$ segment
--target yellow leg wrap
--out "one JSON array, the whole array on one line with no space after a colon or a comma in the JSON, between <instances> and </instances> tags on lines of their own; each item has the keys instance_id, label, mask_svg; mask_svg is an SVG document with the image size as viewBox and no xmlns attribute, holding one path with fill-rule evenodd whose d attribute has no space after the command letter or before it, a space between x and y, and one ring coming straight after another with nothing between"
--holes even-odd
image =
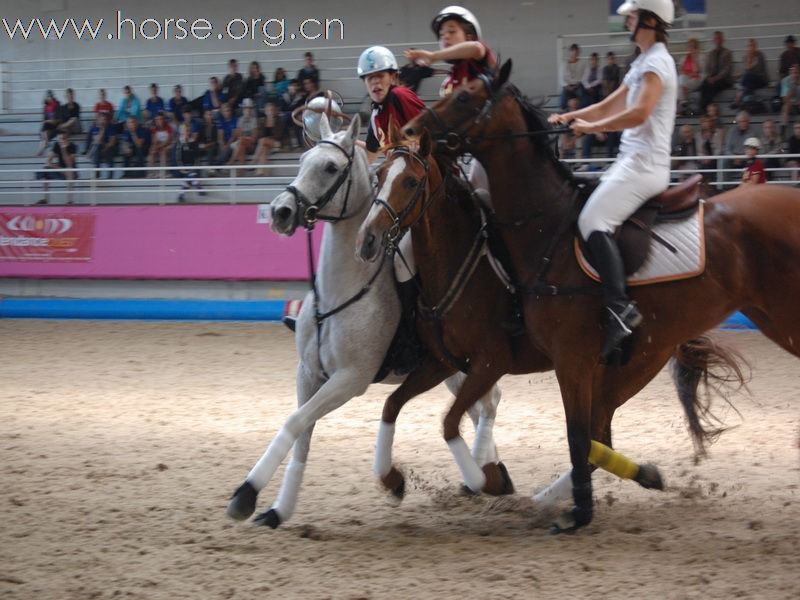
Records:
<instances>
[{"instance_id":1,"label":"yellow leg wrap","mask_svg":"<svg viewBox=\"0 0 800 600\"><path fill-rule=\"evenodd\" d=\"M623 479L632 479L637 476L639 469L639 465L623 455L609 447L599 442L592 440L588 459L590 463L609 472Z\"/></svg>"}]
</instances>

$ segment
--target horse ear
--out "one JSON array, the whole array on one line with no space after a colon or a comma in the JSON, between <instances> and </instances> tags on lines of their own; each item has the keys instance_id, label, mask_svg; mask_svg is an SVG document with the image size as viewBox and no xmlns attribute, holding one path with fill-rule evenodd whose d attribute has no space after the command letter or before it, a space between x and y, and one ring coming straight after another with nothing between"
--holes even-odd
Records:
<instances>
[{"instance_id":1,"label":"horse ear","mask_svg":"<svg viewBox=\"0 0 800 600\"><path fill-rule=\"evenodd\" d=\"M419 139L418 144L419 144L418 153L425 158L429 157L432 151L432 142L430 134L427 128L423 130L422 134Z\"/></svg>"},{"instance_id":2,"label":"horse ear","mask_svg":"<svg viewBox=\"0 0 800 600\"><path fill-rule=\"evenodd\" d=\"M330 138L333 134L329 121L327 114L323 112L320 114L319 127L321 139L326 139Z\"/></svg>"},{"instance_id":3,"label":"horse ear","mask_svg":"<svg viewBox=\"0 0 800 600\"><path fill-rule=\"evenodd\" d=\"M390 117L389 121L388 134L388 139L390 144L398 144L401 140L401 135L399 130L396 125L396 122L394 118Z\"/></svg>"},{"instance_id":4,"label":"horse ear","mask_svg":"<svg viewBox=\"0 0 800 600\"><path fill-rule=\"evenodd\" d=\"M351 144L354 144L357 139L358 139L360 130L360 119L359 115L355 115L351 120L349 127L348 127L345 139Z\"/></svg>"},{"instance_id":5,"label":"horse ear","mask_svg":"<svg viewBox=\"0 0 800 600\"><path fill-rule=\"evenodd\" d=\"M512 67L512 60L508 59L502 66L497 76L494 80L492 85L493 91L497 91L501 87L508 81Z\"/></svg>"}]
</instances>

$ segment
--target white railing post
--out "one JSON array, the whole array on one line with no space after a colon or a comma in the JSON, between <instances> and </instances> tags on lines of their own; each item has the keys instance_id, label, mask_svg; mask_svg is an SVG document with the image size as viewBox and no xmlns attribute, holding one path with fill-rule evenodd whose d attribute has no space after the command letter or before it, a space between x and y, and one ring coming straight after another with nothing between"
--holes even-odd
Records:
<instances>
[{"instance_id":1,"label":"white railing post","mask_svg":"<svg viewBox=\"0 0 800 600\"><path fill-rule=\"evenodd\" d=\"M556 39L556 44L557 76L556 89L560 94L562 87L564 64L564 48L563 50L564 40L563 36L558 35Z\"/></svg>"},{"instance_id":2,"label":"white railing post","mask_svg":"<svg viewBox=\"0 0 800 600\"><path fill-rule=\"evenodd\" d=\"M5 101L7 78L5 74L7 67L7 63L4 61L0 61L0 114L4 113L6 112Z\"/></svg>"}]
</instances>

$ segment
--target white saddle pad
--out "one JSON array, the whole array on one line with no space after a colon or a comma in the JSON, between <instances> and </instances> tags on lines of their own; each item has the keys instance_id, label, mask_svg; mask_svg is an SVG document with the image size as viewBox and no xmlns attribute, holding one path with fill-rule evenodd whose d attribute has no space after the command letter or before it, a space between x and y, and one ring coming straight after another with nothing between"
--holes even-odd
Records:
<instances>
[{"instance_id":1,"label":"white saddle pad","mask_svg":"<svg viewBox=\"0 0 800 600\"><path fill-rule=\"evenodd\" d=\"M627 285L633 286L672 281L694 277L703 273L705 266L705 245L703 219L704 204L701 199L697 212L689 218L678 221L667 221L654 226L648 257L638 271L627 277ZM600 281L598 274L584 256L576 239L575 246L576 256L580 266L587 275L596 281Z\"/></svg>"}]
</instances>

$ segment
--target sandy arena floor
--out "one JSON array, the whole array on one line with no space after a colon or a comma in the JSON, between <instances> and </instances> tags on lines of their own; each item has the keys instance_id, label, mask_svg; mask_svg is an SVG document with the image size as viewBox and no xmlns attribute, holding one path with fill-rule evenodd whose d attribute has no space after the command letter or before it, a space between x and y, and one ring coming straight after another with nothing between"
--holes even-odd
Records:
<instances>
[{"instance_id":1,"label":"sandy arena floor","mask_svg":"<svg viewBox=\"0 0 800 600\"><path fill-rule=\"evenodd\" d=\"M725 341L742 349L753 363L752 397L738 396L734 401L741 414L723 410L727 424L738 425L711 447L711 457L696 466L673 386L665 372L619 411L614 423L615 447L638 460L657 462L667 480L667 492L650 492L601 472L595 475L596 521L574 536L550 536L544 527L550 519L526 499L568 466L561 399L552 374L505 378L495 436L519 494L511 499L457 497L459 474L440 435L440 419L450 398L442 386L410 403L399 420L394 452L412 484L401 507L390 506L371 475L372 454L381 405L390 388L376 386L318 424L295 518L276 531L226 519L226 501L294 407L295 349L289 332L275 324L196 324L0 321L3 358L0 367L0 444L2 476L0 491L0 596L5 599L177 598L560 598L798 598L800 592L800 475L798 451L800 363L756 333L721 333ZM283 470L261 495L259 510L269 508Z\"/></svg>"}]
</instances>

